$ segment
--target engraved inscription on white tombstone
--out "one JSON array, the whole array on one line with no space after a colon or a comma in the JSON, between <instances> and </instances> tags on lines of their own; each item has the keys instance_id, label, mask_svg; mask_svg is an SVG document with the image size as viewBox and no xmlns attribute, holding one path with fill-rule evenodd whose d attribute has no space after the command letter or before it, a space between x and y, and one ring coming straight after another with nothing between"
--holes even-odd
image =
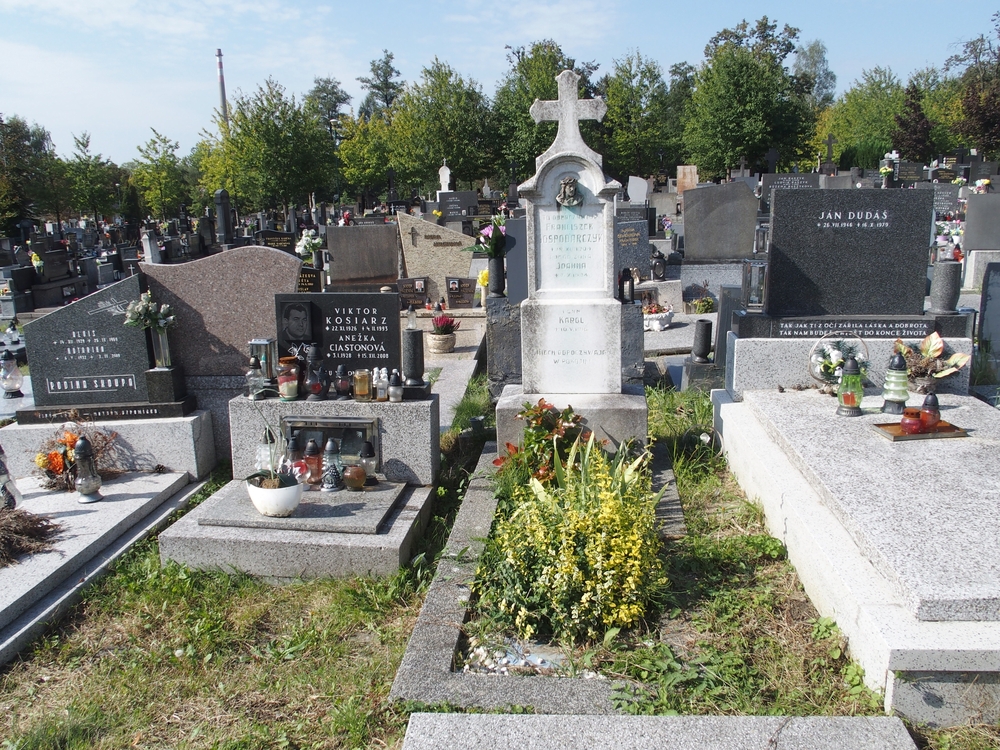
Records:
<instances>
[{"instance_id":1,"label":"engraved inscription on white tombstone","mask_svg":"<svg viewBox=\"0 0 1000 750\"><path fill-rule=\"evenodd\" d=\"M538 238L539 255L537 265L538 269L539 291L544 292L563 290L603 290L605 285L604 274L604 230L603 207L598 205L572 207L540 208L538 212L539 233Z\"/></svg>"},{"instance_id":2,"label":"engraved inscription on white tombstone","mask_svg":"<svg viewBox=\"0 0 1000 750\"><path fill-rule=\"evenodd\" d=\"M598 322L588 308L571 306L560 308L547 310L547 326L540 340L536 340L535 346L528 348L529 355L541 363L543 368L554 367L583 368L575 371L579 377L588 372L597 359L607 356L609 351L599 345L595 347L595 332Z\"/></svg>"}]
</instances>

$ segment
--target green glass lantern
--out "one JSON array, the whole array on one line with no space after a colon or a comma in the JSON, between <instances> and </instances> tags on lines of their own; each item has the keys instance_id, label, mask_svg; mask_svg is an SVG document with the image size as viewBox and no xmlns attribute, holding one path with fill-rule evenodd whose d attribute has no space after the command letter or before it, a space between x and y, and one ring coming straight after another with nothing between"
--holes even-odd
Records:
<instances>
[{"instance_id":1,"label":"green glass lantern","mask_svg":"<svg viewBox=\"0 0 1000 750\"><path fill-rule=\"evenodd\" d=\"M854 357L848 357L843 365L840 385L837 393L839 405L836 413L841 416L862 416L861 404L863 397L862 377L859 365Z\"/></svg>"},{"instance_id":2,"label":"green glass lantern","mask_svg":"<svg viewBox=\"0 0 1000 750\"><path fill-rule=\"evenodd\" d=\"M881 412L889 414L902 414L909 395L907 387L908 379L906 362L902 354L897 353L892 356L886 372L883 393L884 403Z\"/></svg>"}]
</instances>

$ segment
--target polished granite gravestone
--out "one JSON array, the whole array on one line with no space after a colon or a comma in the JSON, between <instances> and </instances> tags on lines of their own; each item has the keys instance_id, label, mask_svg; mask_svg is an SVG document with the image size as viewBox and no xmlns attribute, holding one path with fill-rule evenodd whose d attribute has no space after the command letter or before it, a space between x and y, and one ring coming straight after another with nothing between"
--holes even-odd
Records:
<instances>
[{"instance_id":1,"label":"polished granite gravestone","mask_svg":"<svg viewBox=\"0 0 1000 750\"><path fill-rule=\"evenodd\" d=\"M384 217L377 217L379 226L360 226L328 227L326 234L328 259L326 270L332 286L339 291L377 291L381 285L393 284L399 276L399 233L396 225L384 224ZM413 273L414 277L425 274Z\"/></svg>"},{"instance_id":2,"label":"polished granite gravestone","mask_svg":"<svg viewBox=\"0 0 1000 750\"><path fill-rule=\"evenodd\" d=\"M124 326L126 307L130 301L138 300L145 287L142 276L132 276L24 325L24 334L36 407L149 403L145 372L151 365L147 331Z\"/></svg>"},{"instance_id":3,"label":"polished granite gravestone","mask_svg":"<svg viewBox=\"0 0 1000 750\"><path fill-rule=\"evenodd\" d=\"M291 254L295 254L296 239L296 234L292 232L283 232L272 230L262 230L254 233L254 239L258 245L277 249Z\"/></svg>"},{"instance_id":4,"label":"polished granite gravestone","mask_svg":"<svg viewBox=\"0 0 1000 750\"><path fill-rule=\"evenodd\" d=\"M687 192L684 199L685 263L720 262L746 259L752 256L757 218L758 201L748 186L742 181L702 187Z\"/></svg>"},{"instance_id":5,"label":"polished granite gravestone","mask_svg":"<svg viewBox=\"0 0 1000 750\"><path fill-rule=\"evenodd\" d=\"M766 212L770 210L772 190L790 190L819 189L821 176L817 173L764 173L761 179L760 209Z\"/></svg>"},{"instance_id":6,"label":"polished granite gravestone","mask_svg":"<svg viewBox=\"0 0 1000 750\"><path fill-rule=\"evenodd\" d=\"M969 196L966 211L966 219L962 241L963 250L967 252L985 250L1000 250L1000 193L980 195L976 194Z\"/></svg>"},{"instance_id":7,"label":"polished granite gravestone","mask_svg":"<svg viewBox=\"0 0 1000 750\"><path fill-rule=\"evenodd\" d=\"M838 191L776 190L771 211L771 232L765 312L772 316L859 315L923 315L928 247L933 217L933 194L923 191Z\"/></svg>"},{"instance_id":8,"label":"polished granite gravestone","mask_svg":"<svg viewBox=\"0 0 1000 750\"><path fill-rule=\"evenodd\" d=\"M470 276L470 266L473 254L463 250L475 244L475 239L460 232L405 214L397 215L398 225L398 234L395 241L400 241L402 249L402 265L409 278L423 277L427 279L426 295L435 302L446 295L445 277L461 278Z\"/></svg>"},{"instance_id":9,"label":"polished granite gravestone","mask_svg":"<svg viewBox=\"0 0 1000 750\"><path fill-rule=\"evenodd\" d=\"M394 293L327 293L323 294L278 294L274 296L274 313L276 324L279 356L297 356L304 361L310 344L319 344L327 371L334 372L338 365L344 364L349 371L364 368L386 367L389 371L400 368L400 338L399 295Z\"/></svg>"},{"instance_id":10,"label":"polished granite gravestone","mask_svg":"<svg viewBox=\"0 0 1000 750\"><path fill-rule=\"evenodd\" d=\"M615 267L618 271L628 268L638 268L641 275L649 275L650 255L648 221L644 218L638 221L626 220L616 217L614 226L615 260Z\"/></svg>"},{"instance_id":11,"label":"polished granite gravestone","mask_svg":"<svg viewBox=\"0 0 1000 750\"><path fill-rule=\"evenodd\" d=\"M1000 261L987 264L984 273L982 288L978 334L980 350L987 356L995 370L1000 364Z\"/></svg>"}]
</instances>

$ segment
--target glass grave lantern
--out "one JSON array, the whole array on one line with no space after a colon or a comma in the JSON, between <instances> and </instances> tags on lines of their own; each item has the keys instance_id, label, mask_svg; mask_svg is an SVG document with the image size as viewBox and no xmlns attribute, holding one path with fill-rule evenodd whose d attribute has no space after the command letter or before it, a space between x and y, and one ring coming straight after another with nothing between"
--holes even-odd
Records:
<instances>
[{"instance_id":1,"label":"glass grave lantern","mask_svg":"<svg viewBox=\"0 0 1000 750\"><path fill-rule=\"evenodd\" d=\"M9 349L5 349L0 356L0 384L4 392L4 399L10 399L23 397L21 390L24 378L18 367L16 359L14 355Z\"/></svg>"},{"instance_id":2,"label":"glass grave lantern","mask_svg":"<svg viewBox=\"0 0 1000 750\"><path fill-rule=\"evenodd\" d=\"M767 271L768 263L766 258L769 248L769 225L761 224L755 230L753 253L753 257L743 261L742 296L743 307L749 312L763 312L767 301Z\"/></svg>"},{"instance_id":3,"label":"glass grave lantern","mask_svg":"<svg viewBox=\"0 0 1000 750\"><path fill-rule=\"evenodd\" d=\"M92 445L85 435L81 435L76 442L74 449L74 461L76 468L75 486L78 494L78 503L87 504L97 502L103 499L99 491L102 485L102 480L96 469L94 453Z\"/></svg>"},{"instance_id":4,"label":"glass grave lantern","mask_svg":"<svg viewBox=\"0 0 1000 750\"><path fill-rule=\"evenodd\" d=\"M890 414L902 414L909 395L907 387L908 382L906 361L902 354L897 353L892 356L886 372L883 391L884 404L881 411Z\"/></svg>"},{"instance_id":5,"label":"glass grave lantern","mask_svg":"<svg viewBox=\"0 0 1000 750\"><path fill-rule=\"evenodd\" d=\"M841 416L862 416L861 404L863 397L862 375L857 360L853 357L848 357L843 365L840 384L837 394L839 405L836 413Z\"/></svg>"},{"instance_id":6,"label":"glass grave lantern","mask_svg":"<svg viewBox=\"0 0 1000 750\"><path fill-rule=\"evenodd\" d=\"M250 356L258 359L267 386L273 388L277 387L277 370L279 361L277 344L277 340L272 338L251 339L248 343Z\"/></svg>"}]
</instances>

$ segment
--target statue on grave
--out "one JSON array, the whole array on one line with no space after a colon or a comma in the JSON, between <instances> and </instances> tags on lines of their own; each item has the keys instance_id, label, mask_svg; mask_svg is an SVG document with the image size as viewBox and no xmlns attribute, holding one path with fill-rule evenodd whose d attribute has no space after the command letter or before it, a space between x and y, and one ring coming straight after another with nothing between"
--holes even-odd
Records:
<instances>
[{"instance_id":1,"label":"statue on grave","mask_svg":"<svg viewBox=\"0 0 1000 750\"><path fill-rule=\"evenodd\" d=\"M562 179L559 192L555 199L560 205L570 207L580 205L583 200L582 196L578 193L577 179L572 177L567 177Z\"/></svg>"}]
</instances>

